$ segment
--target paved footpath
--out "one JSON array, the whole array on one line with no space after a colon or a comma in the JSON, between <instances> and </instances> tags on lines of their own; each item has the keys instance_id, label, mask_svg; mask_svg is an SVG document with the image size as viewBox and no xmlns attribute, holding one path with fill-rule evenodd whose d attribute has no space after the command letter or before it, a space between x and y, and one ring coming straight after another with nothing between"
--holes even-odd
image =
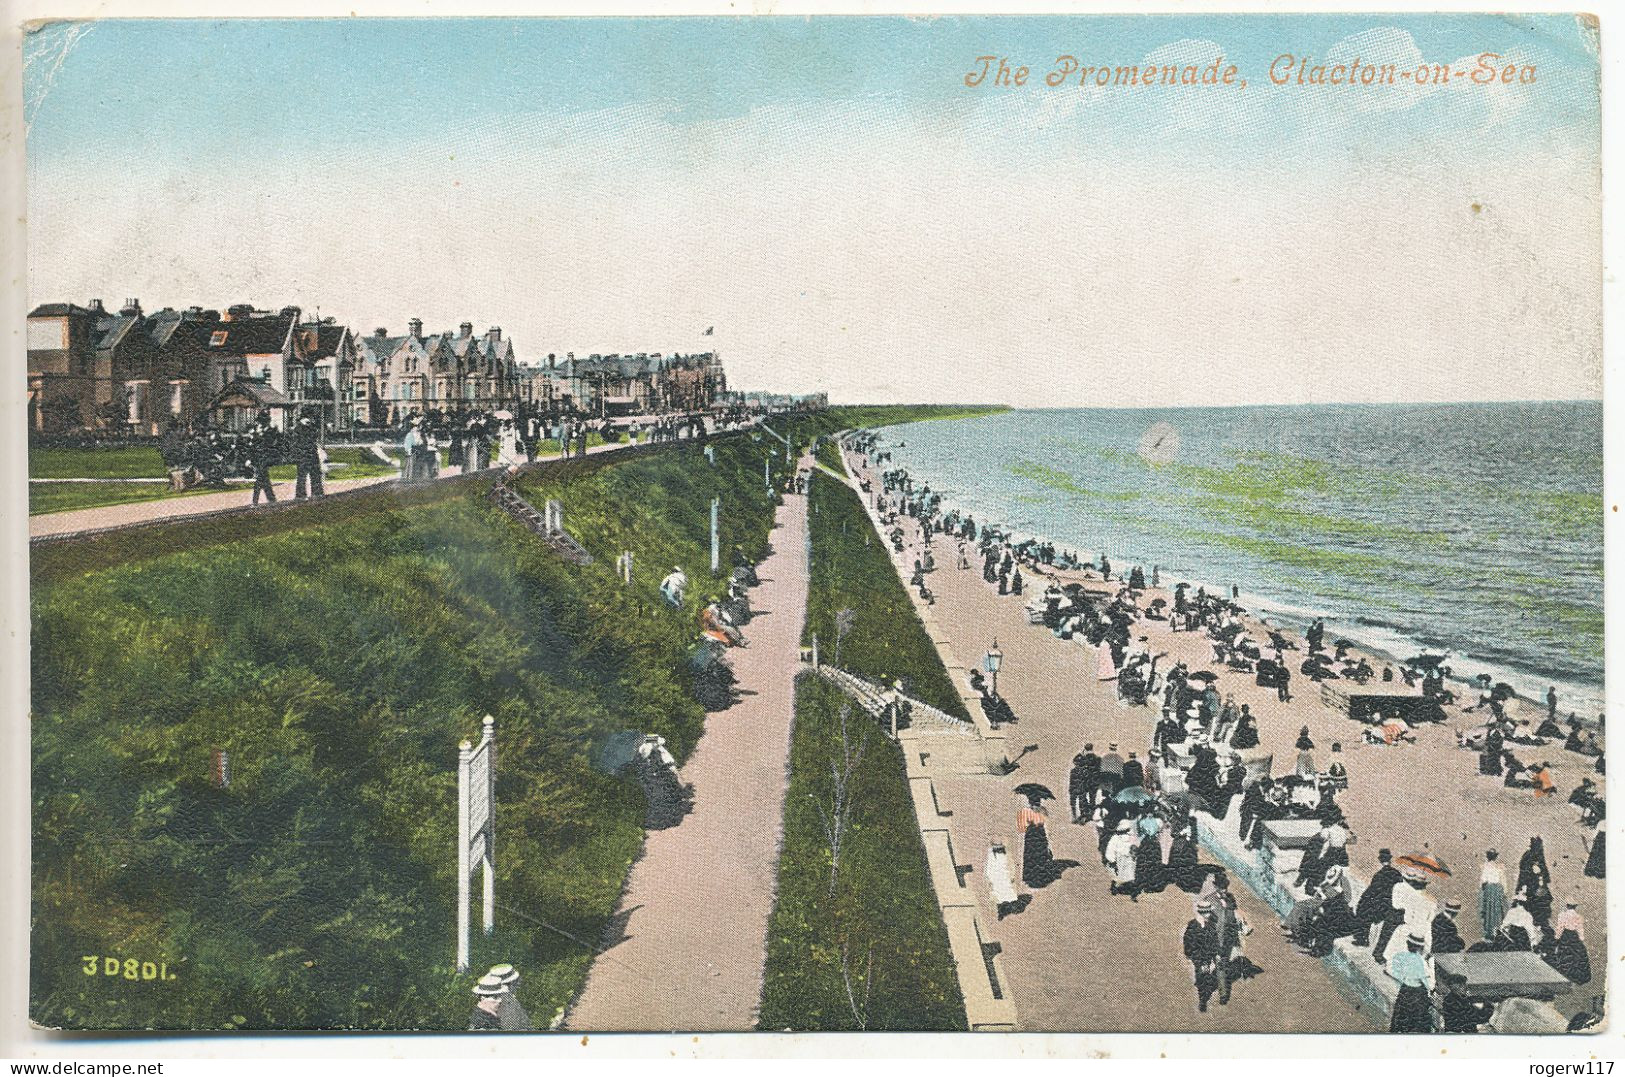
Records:
<instances>
[{"instance_id":1,"label":"paved footpath","mask_svg":"<svg viewBox=\"0 0 1625 1077\"><path fill-rule=\"evenodd\" d=\"M252 506L252 485L243 484L217 493L196 494L37 515L29 517L30 539L115 529L138 524L203 515ZM324 492L331 494L399 480L395 475L380 475L358 479L332 479L324 483ZM279 504L293 499L295 482L288 481L273 483ZM589 447L589 455L626 447L625 441ZM449 478L461 474L459 466L441 469L440 478ZM161 477L143 481L162 482Z\"/></svg>"},{"instance_id":2,"label":"paved footpath","mask_svg":"<svg viewBox=\"0 0 1625 1077\"><path fill-rule=\"evenodd\" d=\"M729 652L740 698L729 708L708 717L705 733L681 773L694 786L694 809L677 827L649 832L611 925L613 934L591 968L584 990L568 1011L565 1027L581 1031L743 1031L755 1029L762 988L768 921L773 906L789 758L796 672L807 597L806 500L787 494L776 518L770 555L757 567L762 583L750 593L755 615L744 630L748 646Z\"/></svg>"},{"instance_id":3,"label":"paved footpath","mask_svg":"<svg viewBox=\"0 0 1625 1077\"><path fill-rule=\"evenodd\" d=\"M1124 709L1096 678L1094 653L1027 624L1021 597L1001 596L983 582L974 550L971 570L957 570L953 543L937 537L932 544L939 568L929 576L936 621L958 659L974 662L996 639L1004 655L998 686L1020 720L1008 730L1008 755L1020 763L1011 775L938 777L934 784L957 861L972 867L967 879L1001 955L1022 1031L1175 1032L1369 1032L1377 1030L1336 988L1319 961L1296 953L1281 935L1278 918L1238 881L1231 884L1253 933L1244 940L1244 954L1263 971L1235 985L1231 1003L1198 1013L1190 965L1182 957L1182 932L1194 912L1193 897L1175 887L1134 900L1109 894L1110 876L1100 860L1095 827L1071 823L1065 801L1046 803L1054 857L1077 862L1018 914L999 920L982 871L990 843L1001 840L1012 853L1012 868L1019 873L1016 785L1037 781L1065 797L1071 758L1089 740L1102 753L1111 741L1144 759L1152 728L1143 709ZM917 521L904 517L906 565L921 554Z\"/></svg>"}]
</instances>

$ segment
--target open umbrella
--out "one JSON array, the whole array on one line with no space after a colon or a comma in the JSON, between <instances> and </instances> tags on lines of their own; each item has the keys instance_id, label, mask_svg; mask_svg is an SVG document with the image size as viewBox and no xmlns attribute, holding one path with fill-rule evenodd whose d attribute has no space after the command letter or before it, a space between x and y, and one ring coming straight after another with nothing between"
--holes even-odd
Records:
<instances>
[{"instance_id":1,"label":"open umbrella","mask_svg":"<svg viewBox=\"0 0 1625 1077\"><path fill-rule=\"evenodd\" d=\"M1394 866L1403 872L1407 868L1429 875L1442 878L1451 876L1451 872L1442 860L1429 853L1409 853L1394 858Z\"/></svg>"},{"instance_id":2,"label":"open umbrella","mask_svg":"<svg viewBox=\"0 0 1625 1077\"><path fill-rule=\"evenodd\" d=\"M1213 683L1218 680L1218 676L1210 671L1202 670L1190 674L1187 679L1191 681L1196 681L1209 683Z\"/></svg>"},{"instance_id":3,"label":"open umbrella","mask_svg":"<svg viewBox=\"0 0 1625 1077\"><path fill-rule=\"evenodd\" d=\"M1510 684L1503 682L1497 682L1491 692L1491 698L1498 701L1502 701L1516 697L1516 693Z\"/></svg>"},{"instance_id":4,"label":"open umbrella","mask_svg":"<svg viewBox=\"0 0 1625 1077\"><path fill-rule=\"evenodd\" d=\"M1132 786L1127 786L1115 793L1112 799L1116 802L1128 804L1134 804L1147 802L1153 800L1153 796L1142 787Z\"/></svg>"},{"instance_id":5,"label":"open umbrella","mask_svg":"<svg viewBox=\"0 0 1625 1077\"><path fill-rule=\"evenodd\" d=\"M1057 799L1056 794L1047 787L1038 783L1029 782L1019 785L1013 790L1016 794L1024 796L1030 799Z\"/></svg>"},{"instance_id":6,"label":"open umbrella","mask_svg":"<svg viewBox=\"0 0 1625 1077\"><path fill-rule=\"evenodd\" d=\"M1449 656L1443 655L1422 654L1413 657L1404 662L1404 666L1420 669L1428 669L1436 667L1442 663Z\"/></svg>"}]
</instances>

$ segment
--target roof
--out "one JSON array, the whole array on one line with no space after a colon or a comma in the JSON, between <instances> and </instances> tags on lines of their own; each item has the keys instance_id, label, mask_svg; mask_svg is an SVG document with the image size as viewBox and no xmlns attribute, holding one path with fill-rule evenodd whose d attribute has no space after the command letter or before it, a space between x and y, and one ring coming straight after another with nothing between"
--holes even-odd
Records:
<instances>
[{"instance_id":1,"label":"roof","mask_svg":"<svg viewBox=\"0 0 1625 1077\"><path fill-rule=\"evenodd\" d=\"M244 355L280 353L283 349L289 329L295 318L293 314L277 314L263 317L249 317L238 320L224 321L211 325L207 346L212 350Z\"/></svg>"},{"instance_id":2,"label":"roof","mask_svg":"<svg viewBox=\"0 0 1625 1077\"><path fill-rule=\"evenodd\" d=\"M296 402L262 382L255 380L237 379L223 389L210 403L210 410L226 407L286 408L296 406Z\"/></svg>"},{"instance_id":3,"label":"roof","mask_svg":"<svg viewBox=\"0 0 1625 1077\"><path fill-rule=\"evenodd\" d=\"M73 315L89 315L98 313L87 308L71 303L52 303L39 305L28 316L29 318L44 317L63 317Z\"/></svg>"}]
</instances>

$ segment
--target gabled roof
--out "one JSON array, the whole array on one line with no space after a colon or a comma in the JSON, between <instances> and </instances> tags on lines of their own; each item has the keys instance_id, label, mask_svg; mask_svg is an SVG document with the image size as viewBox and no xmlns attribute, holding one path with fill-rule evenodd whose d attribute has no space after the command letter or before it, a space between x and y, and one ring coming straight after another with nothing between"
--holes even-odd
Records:
<instances>
[{"instance_id":1,"label":"gabled roof","mask_svg":"<svg viewBox=\"0 0 1625 1077\"><path fill-rule=\"evenodd\" d=\"M262 317L250 317L208 325L209 335L206 345L210 350L243 355L257 355L279 353L283 351L290 329L296 316L292 314L278 314Z\"/></svg>"},{"instance_id":2,"label":"gabled roof","mask_svg":"<svg viewBox=\"0 0 1625 1077\"><path fill-rule=\"evenodd\" d=\"M221 390L210 403L210 410L223 406L278 407L291 407L295 404L285 395L263 382L252 379L236 379Z\"/></svg>"},{"instance_id":3,"label":"gabled roof","mask_svg":"<svg viewBox=\"0 0 1625 1077\"><path fill-rule=\"evenodd\" d=\"M94 347L101 352L115 348L142 320L135 316L113 316L98 320L97 325L98 337Z\"/></svg>"}]
</instances>

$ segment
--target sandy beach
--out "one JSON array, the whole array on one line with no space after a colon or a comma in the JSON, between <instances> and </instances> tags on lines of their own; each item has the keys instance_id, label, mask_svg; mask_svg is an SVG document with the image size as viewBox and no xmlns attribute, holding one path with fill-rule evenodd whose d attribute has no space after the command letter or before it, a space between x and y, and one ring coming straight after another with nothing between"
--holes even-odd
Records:
<instances>
[{"instance_id":1,"label":"sandy beach","mask_svg":"<svg viewBox=\"0 0 1625 1077\"><path fill-rule=\"evenodd\" d=\"M1477 696L1461 687L1443 722L1419 726L1413 744L1364 744L1362 725L1324 703L1319 686L1295 669L1305 651L1293 652L1292 700L1284 702L1251 675L1216 664L1205 632L1171 632L1166 621L1142 620L1136 629L1164 671L1177 661L1218 674L1217 690L1257 716L1262 751L1274 753L1274 774L1291 771L1299 729L1308 726L1319 770L1331 763L1334 742L1349 775L1349 789L1337 797L1357 841L1350 849L1351 870L1363 880L1375 870L1377 850L1428 851L1453 871L1427 890L1436 901L1460 900L1459 929L1469 945L1482 935L1475 908L1484 850L1497 849L1511 885L1532 836L1544 838L1556 909L1573 900L1587 919L1586 941L1595 978L1555 1002L1566 1015L1587 1008L1606 971L1605 883L1582 874L1587 855L1577 810L1566 798L1583 776L1603 784L1593 759L1564 750L1559 740L1540 747L1509 745L1526 764L1549 760L1557 794L1543 799L1478 773L1478 754L1458 748L1456 732L1481 724L1481 715L1463 711ZM1238 885L1244 914L1255 926L1246 951L1266 972L1236 988L1237 1001L1252 998L1247 1017L1194 1013L1194 1006L1145 996L1189 991L1189 969L1179 953L1179 932L1190 913L1190 900L1176 891L1144 898L1138 905L1107 894L1106 874L1095 852L1093 827L1070 825L1064 805L1053 805L1050 828L1056 855L1082 861L1020 914L999 923L1006 961L1018 983L1023 1028L1139 1028L1142 1005L1159 1028L1282 1030L1378 1030L1342 997L1319 961L1296 952L1280 938L1275 915ZM995 639L1005 655L998 686L1020 720L1009 730L1011 757L1032 744L1006 788L1025 779L1064 791L1071 758L1089 740L1101 751L1110 740L1145 757L1160 708L1122 705L1112 683L1097 679L1095 649L1028 623L1023 605L1043 591L1048 579L1024 567L1025 594L1001 596L983 579L973 546L970 569L956 569L956 542L937 535L931 543L938 568L928 578L937 618L963 663L975 664ZM1064 989L1078 960L1090 965L1111 955L1115 939L1139 930L1156 935L1137 971L1142 991L1127 1004L1092 989L1082 998ZM997 800L977 841L1012 838L1016 798L967 780L953 807L981 797ZM900 516L907 540L899 562L910 567L922 548L917 520ZM1059 583L1077 581L1104 588L1097 572L1053 573ZM1145 592L1142 609L1158 596L1172 603L1172 578ZM1254 638L1267 638L1268 629L1250 614L1243 619ZM1538 724L1535 704L1508 707ZM860 475L859 457L847 453L848 468ZM1386 660L1364 651L1379 674ZM1114 566L1112 587L1131 567ZM1189 1008L1193 1022L1167 1020ZM985 844L961 854L978 860ZM861 471L879 491L878 475Z\"/></svg>"}]
</instances>

